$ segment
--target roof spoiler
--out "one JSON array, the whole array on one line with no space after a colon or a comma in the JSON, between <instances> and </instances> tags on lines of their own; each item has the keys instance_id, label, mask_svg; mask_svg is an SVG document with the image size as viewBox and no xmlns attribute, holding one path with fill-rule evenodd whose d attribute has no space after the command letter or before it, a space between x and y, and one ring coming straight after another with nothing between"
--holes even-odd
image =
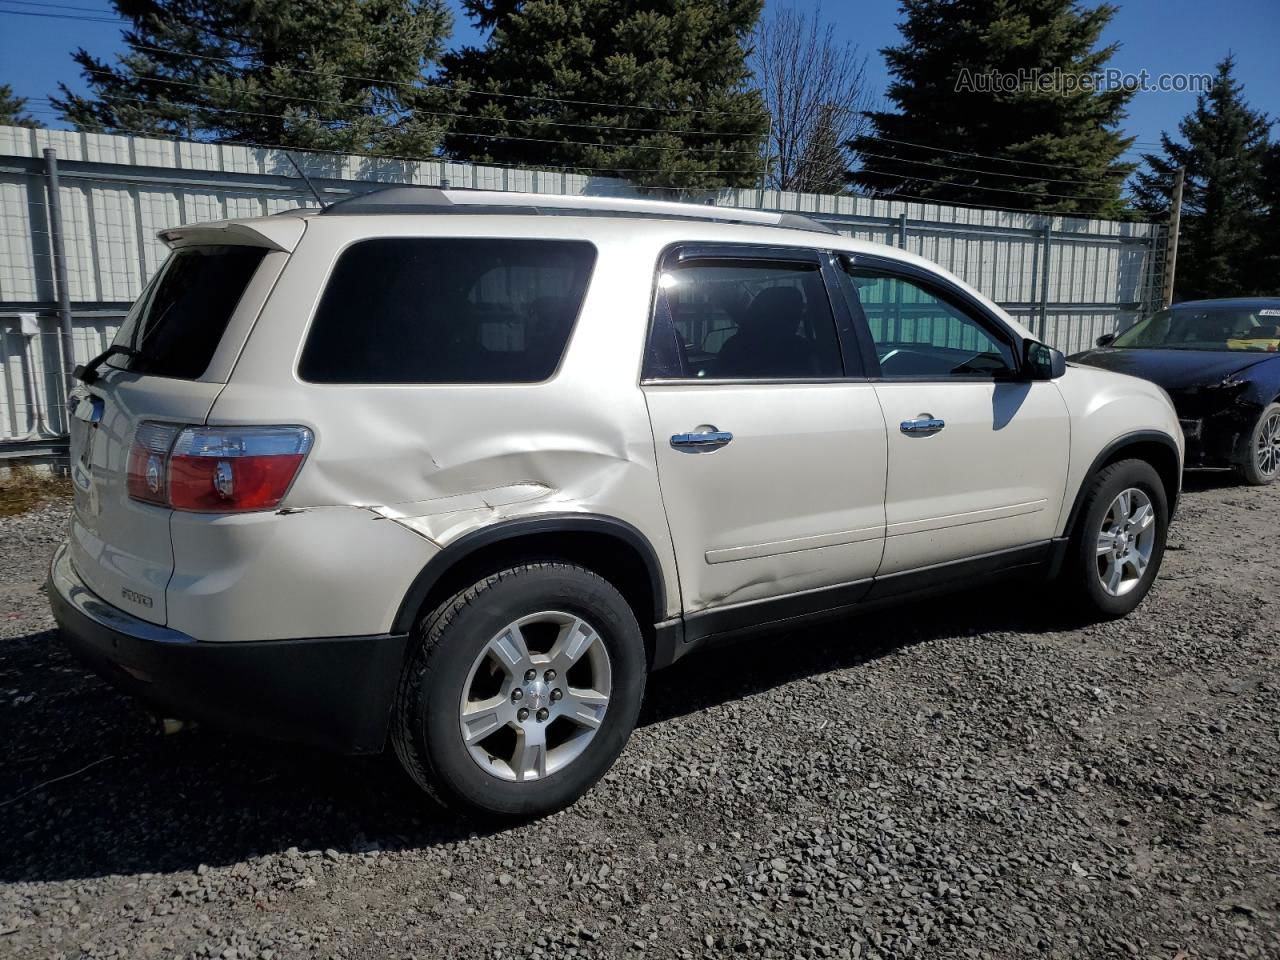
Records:
<instances>
[{"instance_id":1,"label":"roof spoiler","mask_svg":"<svg viewBox=\"0 0 1280 960\"><path fill-rule=\"evenodd\" d=\"M191 224L162 230L156 236L171 249L195 245L222 244L261 247L278 251L293 252L305 231L305 218L298 216L281 216Z\"/></svg>"}]
</instances>

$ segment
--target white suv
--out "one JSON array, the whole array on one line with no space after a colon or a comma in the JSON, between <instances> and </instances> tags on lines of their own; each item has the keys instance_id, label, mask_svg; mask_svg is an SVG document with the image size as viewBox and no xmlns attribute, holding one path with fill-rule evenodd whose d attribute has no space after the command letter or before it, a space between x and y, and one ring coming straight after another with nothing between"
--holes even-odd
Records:
<instances>
[{"instance_id":1,"label":"white suv","mask_svg":"<svg viewBox=\"0 0 1280 960\"><path fill-rule=\"evenodd\" d=\"M609 769L634 726L648 672L725 638L995 578L1040 574L1097 616L1121 616L1137 606L1156 575L1181 482L1182 437L1168 396L1146 381L1065 363L982 295L924 260L893 248L848 239L802 217L666 203L393 188L314 211L175 228L160 234L174 252L134 307L110 351L82 368L72 402L75 517L51 568L50 599L66 640L90 665L164 715L352 752L381 752L389 740L412 777L443 803L500 814L532 815L568 805Z\"/></svg>"}]
</instances>

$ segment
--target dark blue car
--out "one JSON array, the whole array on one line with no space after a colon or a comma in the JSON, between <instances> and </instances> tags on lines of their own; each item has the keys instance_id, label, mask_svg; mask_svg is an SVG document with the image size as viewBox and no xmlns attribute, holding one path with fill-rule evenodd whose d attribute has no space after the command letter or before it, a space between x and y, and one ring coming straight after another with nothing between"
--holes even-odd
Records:
<instances>
[{"instance_id":1,"label":"dark blue car","mask_svg":"<svg viewBox=\"0 0 1280 960\"><path fill-rule=\"evenodd\" d=\"M1235 467L1249 484L1268 484L1280 476L1280 298L1240 298L1184 302L1160 311L1117 334L1099 337L1096 348L1070 357L1072 361L1148 379L1165 388L1175 405L1187 442L1186 466Z\"/></svg>"}]
</instances>

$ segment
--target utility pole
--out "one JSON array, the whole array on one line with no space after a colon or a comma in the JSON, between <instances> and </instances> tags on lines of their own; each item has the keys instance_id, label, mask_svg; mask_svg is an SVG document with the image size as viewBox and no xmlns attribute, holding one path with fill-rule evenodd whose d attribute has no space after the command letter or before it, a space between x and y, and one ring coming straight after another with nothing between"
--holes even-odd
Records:
<instances>
[{"instance_id":1,"label":"utility pole","mask_svg":"<svg viewBox=\"0 0 1280 960\"><path fill-rule=\"evenodd\" d=\"M60 187L56 151L50 147L43 150L47 183L47 193L52 261L58 310L63 372L64 400L69 397L74 384L73 370L75 365L74 344L60 198Z\"/></svg>"},{"instance_id":2,"label":"utility pole","mask_svg":"<svg viewBox=\"0 0 1280 960\"><path fill-rule=\"evenodd\" d=\"M1166 244L1165 272L1162 296L1162 308L1167 308L1171 304L1174 287L1180 227L1180 222L1186 170L1183 165L1177 169L1175 176Z\"/></svg>"}]
</instances>

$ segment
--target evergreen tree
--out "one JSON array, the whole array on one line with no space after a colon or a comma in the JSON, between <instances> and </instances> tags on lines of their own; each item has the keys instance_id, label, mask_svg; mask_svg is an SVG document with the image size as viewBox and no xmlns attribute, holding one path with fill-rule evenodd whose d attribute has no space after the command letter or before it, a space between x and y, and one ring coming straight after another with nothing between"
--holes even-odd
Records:
<instances>
[{"instance_id":1,"label":"evergreen tree","mask_svg":"<svg viewBox=\"0 0 1280 960\"><path fill-rule=\"evenodd\" d=\"M60 85L62 96L52 101L78 130L177 136L359 153L428 156L438 147L449 105L440 90L427 87L423 72L439 55L452 23L444 0L112 0L119 14L134 24L123 32L129 49L113 67L81 48L73 55L91 90L83 97Z\"/></svg>"},{"instance_id":2,"label":"evergreen tree","mask_svg":"<svg viewBox=\"0 0 1280 960\"><path fill-rule=\"evenodd\" d=\"M1256 255L1251 266L1249 286L1252 292L1259 295L1280 296L1280 140L1271 143L1264 159L1260 195L1261 205L1264 211L1257 234Z\"/></svg>"},{"instance_id":3,"label":"evergreen tree","mask_svg":"<svg viewBox=\"0 0 1280 960\"><path fill-rule=\"evenodd\" d=\"M901 0L903 44L882 50L893 79L886 94L898 111L869 112L873 130L849 142L863 162L850 178L864 189L961 203L1101 216L1123 215L1120 186L1134 167L1119 160L1132 141L1117 130L1133 91L1052 83L1055 77L1092 79L1114 53L1117 45L1098 47L1099 36L1118 8L1107 3L1087 10L1070 0Z\"/></svg>"},{"instance_id":4,"label":"evergreen tree","mask_svg":"<svg viewBox=\"0 0 1280 960\"><path fill-rule=\"evenodd\" d=\"M1177 287L1184 296L1240 295L1250 292L1254 285L1251 275L1257 268L1265 203L1262 198L1264 165L1268 153L1270 121L1265 114L1251 110L1243 97L1243 89L1233 76L1234 60L1230 54L1217 65L1212 90L1198 96L1195 109L1179 122L1180 143L1165 133L1161 136L1162 154L1143 155L1148 170L1137 174L1134 191L1139 208L1156 214L1168 211L1176 168L1186 167L1177 266ZM1275 247L1274 233L1267 240Z\"/></svg>"},{"instance_id":5,"label":"evergreen tree","mask_svg":"<svg viewBox=\"0 0 1280 960\"><path fill-rule=\"evenodd\" d=\"M37 122L26 110L27 98L15 95L11 86L7 84L0 84L0 126L15 126L32 128L38 126Z\"/></svg>"},{"instance_id":6,"label":"evergreen tree","mask_svg":"<svg viewBox=\"0 0 1280 960\"><path fill-rule=\"evenodd\" d=\"M443 57L444 81L462 92L461 107L446 142L449 153L462 158L532 166L565 166L623 177L649 186L707 188L755 183L760 171L759 149L769 122L758 92L749 88L744 45L759 14L762 0L464 0L463 6L479 27L494 30L483 48L466 48Z\"/></svg>"}]
</instances>

